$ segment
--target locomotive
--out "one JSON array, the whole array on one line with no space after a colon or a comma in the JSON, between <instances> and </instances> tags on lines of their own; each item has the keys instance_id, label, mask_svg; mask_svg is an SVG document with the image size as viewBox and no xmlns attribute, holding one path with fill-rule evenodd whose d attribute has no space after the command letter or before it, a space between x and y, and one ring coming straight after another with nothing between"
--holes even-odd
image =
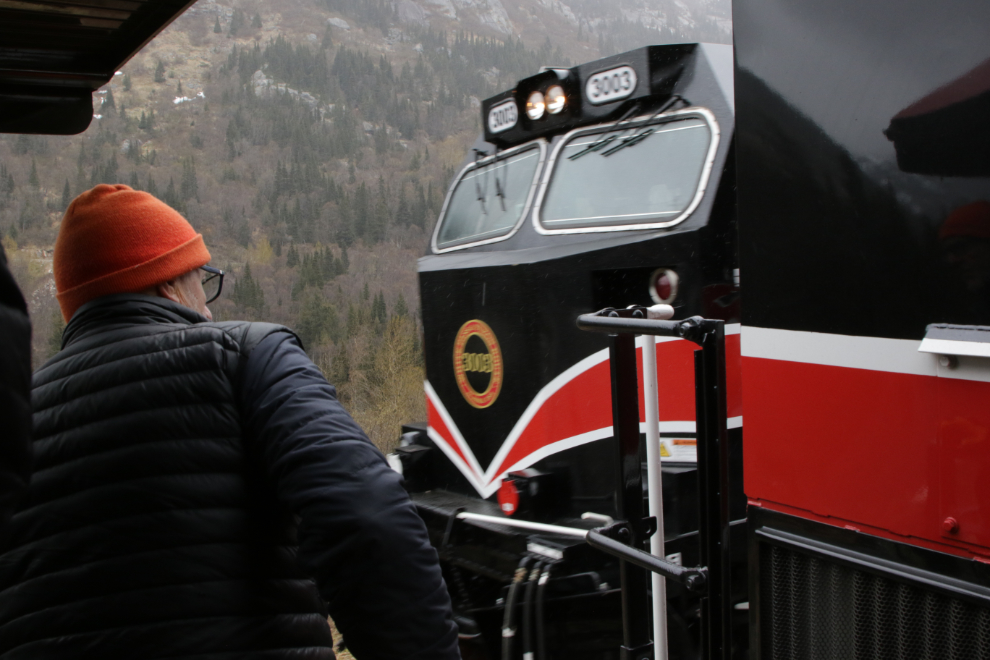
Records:
<instances>
[{"instance_id":1,"label":"locomotive","mask_svg":"<svg viewBox=\"0 0 990 660\"><path fill-rule=\"evenodd\" d=\"M575 317L605 307L670 305L677 320L699 315L722 320L727 327L728 422L733 470L732 512L739 521L744 517L739 372L739 308L735 205L733 75L731 46L687 44L642 48L567 69L548 68L480 104L484 130L449 189L426 256L418 264L423 323L428 420L406 426L393 461L404 477L441 557L461 629L466 657L618 658L623 632L619 561L586 545L580 535L562 536L560 528L589 529L630 517L619 493L627 477L615 455L608 339L578 330ZM663 530L667 559L686 566L699 563L698 490L693 356L689 342L670 337L655 342L661 385L657 427L663 488ZM670 658L697 658L701 635L699 597L672 583L667 593ZM737 647L746 646L744 524L733 526L737 578L733 596ZM634 476L642 516L648 511L647 465L637 457ZM529 526L506 526L503 521L529 521Z\"/></svg>"},{"instance_id":2,"label":"locomotive","mask_svg":"<svg viewBox=\"0 0 990 660\"><path fill-rule=\"evenodd\" d=\"M987 3L962 1L934 14L927 3L736 0L734 77L720 78L715 48L698 45L646 49L651 82L668 79L659 52L691 53L675 83L658 93L653 113L626 96L611 114L591 99L623 89L623 66L644 81L638 50L567 71L547 70L484 104L485 135L449 195L429 253L421 262L429 419L424 428L408 427L401 460L445 564L465 635L501 657L530 657L535 633L539 656L652 658L653 649L627 644L650 604L624 593L645 577L622 581L622 606L606 599L616 583L615 565L585 542L673 579L677 562L722 582L718 614L700 598L668 579L667 648L671 657L791 659L990 658L990 517L988 513L990 331L990 48L984 34L990 19ZM676 159L678 171L639 164L617 176L607 158L634 152L659 133L636 127L709 109L720 137L710 169L697 178L698 205L680 206L667 216L637 215L652 177L667 186L700 169L676 147L661 152ZM646 433L646 347L655 342L662 455L694 439L692 455L662 458L664 557L641 558L649 531L627 495L647 483L629 469L632 452L618 430L624 399ZM719 342L710 384L716 406L701 404L704 355L683 338L704 325ZM576 317L582 329L605 328L617 337L635 335L638 367L610 365L620 353L571 325ZM608 548L588 534L561 538L562 530L609 526L612 517L641 530ZM509 197L515 188L528 149L536 173L523 200ZM518 412L497 413L513 375L521 375ZM650 302L673 302L674 321L648 321ZM743 500L739 493L743 403L747 416ZM540 120L552 105L572 108L573 116ZM704 521L715 499L719 524ZM530 581L536 581L536 612L530 606Z\"/></svg>"}]
</instances>

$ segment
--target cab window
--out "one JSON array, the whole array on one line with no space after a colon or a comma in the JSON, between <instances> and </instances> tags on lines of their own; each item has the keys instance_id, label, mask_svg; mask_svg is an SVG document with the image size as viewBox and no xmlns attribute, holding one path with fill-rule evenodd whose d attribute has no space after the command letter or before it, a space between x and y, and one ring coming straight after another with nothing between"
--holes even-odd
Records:
<instances>
[{"instance_id":1,"label":"cab window","mask_svg":"<svg viewBox=\"0 0 990 660\"><path fill-rule=\"evenodd\" d=\"M682 218L692 205L703 182L712 141L712 129L707 120L699 116L689 116L673 120L633 122L596 131L580 131L569 138L557 151L538 214L540 225L547 230L580 230L590 228L632 228L669 225Z\"/></svg>"},{"instance_id":2,"label":"cab window","mask_svg":"<svg viewBox=\"0 0 990 660\"><path fill-rule=\"evenodd\" d=\"M479 242L496 240L509 234L518 224L527 210L532 193L543 150L539 142L518 149L479 161L465 169L448 197L436 236L435 247L440 251Z\"/></svg>"}]
</instances>

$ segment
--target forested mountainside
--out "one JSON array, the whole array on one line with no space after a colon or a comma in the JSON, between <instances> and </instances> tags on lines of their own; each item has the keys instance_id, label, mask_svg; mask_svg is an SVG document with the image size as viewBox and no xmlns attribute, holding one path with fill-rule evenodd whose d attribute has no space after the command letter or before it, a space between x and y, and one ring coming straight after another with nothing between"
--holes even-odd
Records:
<instances>
[{"instance_id":1,"label":"forested mountainside","mask_svg":"<svg viewBox=\"0 0 990 660\"><path fill-rule=\"evenodd\" d=\"M636 0L233 0L200 0L144 49L95 95L93 125L79 137L0 135L0 233L16 277L28 298L35 327L34 358L36 367L59 349L62 329L51 273L51 250L64 209L74 196L98 183L122 183L151 192L181 211L204 236L215 264L228 272L223 296L210 307L217 320L240 318L284 323L295 329L354 415L383 449L396 439L401 422L424 418L415 262L425 250L446 189L480 128L479 102L548 64L568 65L649 43L731 40L728 1Z\"/></svg>"}]
</instances>

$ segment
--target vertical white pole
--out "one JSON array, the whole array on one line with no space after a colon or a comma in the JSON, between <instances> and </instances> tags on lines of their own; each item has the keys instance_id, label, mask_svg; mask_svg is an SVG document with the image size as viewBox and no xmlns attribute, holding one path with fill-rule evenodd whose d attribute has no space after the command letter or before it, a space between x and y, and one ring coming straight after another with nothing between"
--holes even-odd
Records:
<instances>
[{"instance_id":1,"label":"vertical white pole","mask_svg":"<svg viewBox=\"0 0 990 660\"><path fill-rule=\"evenodd\" d=\"M664 557L663 513L659 427L658 392L656 361L656 337L645 334L644 338L643 360L646 442L649 512L657 520L657 531L651 538L651 553L660 558ZM668 654L666 614L666 597L665 578L655 573L651 573L653 598L653 619L655 660L667 660Z\"/></svg>"}]
</instances>

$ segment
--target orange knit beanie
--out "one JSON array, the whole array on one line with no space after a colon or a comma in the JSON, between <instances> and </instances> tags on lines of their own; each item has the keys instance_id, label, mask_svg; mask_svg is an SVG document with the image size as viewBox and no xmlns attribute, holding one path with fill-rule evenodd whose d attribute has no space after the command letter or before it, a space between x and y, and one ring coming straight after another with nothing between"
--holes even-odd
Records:
<instances>
[{"instance_id":1,"label":"orange knit beanie","mask_svg":"<svg viewBox=\"0 0 990 660\"><path fill-rule=\"evenodd\" d=\"M160 283L168 281L210 262L210 257L202 238L178 212L146 192L135 191L124 184L101 184L78 196L66 210L54 248L53 267L58 303L67 322L79 307L93 299L110 294L138 292Z\"/></svg>"}]
</instances>

